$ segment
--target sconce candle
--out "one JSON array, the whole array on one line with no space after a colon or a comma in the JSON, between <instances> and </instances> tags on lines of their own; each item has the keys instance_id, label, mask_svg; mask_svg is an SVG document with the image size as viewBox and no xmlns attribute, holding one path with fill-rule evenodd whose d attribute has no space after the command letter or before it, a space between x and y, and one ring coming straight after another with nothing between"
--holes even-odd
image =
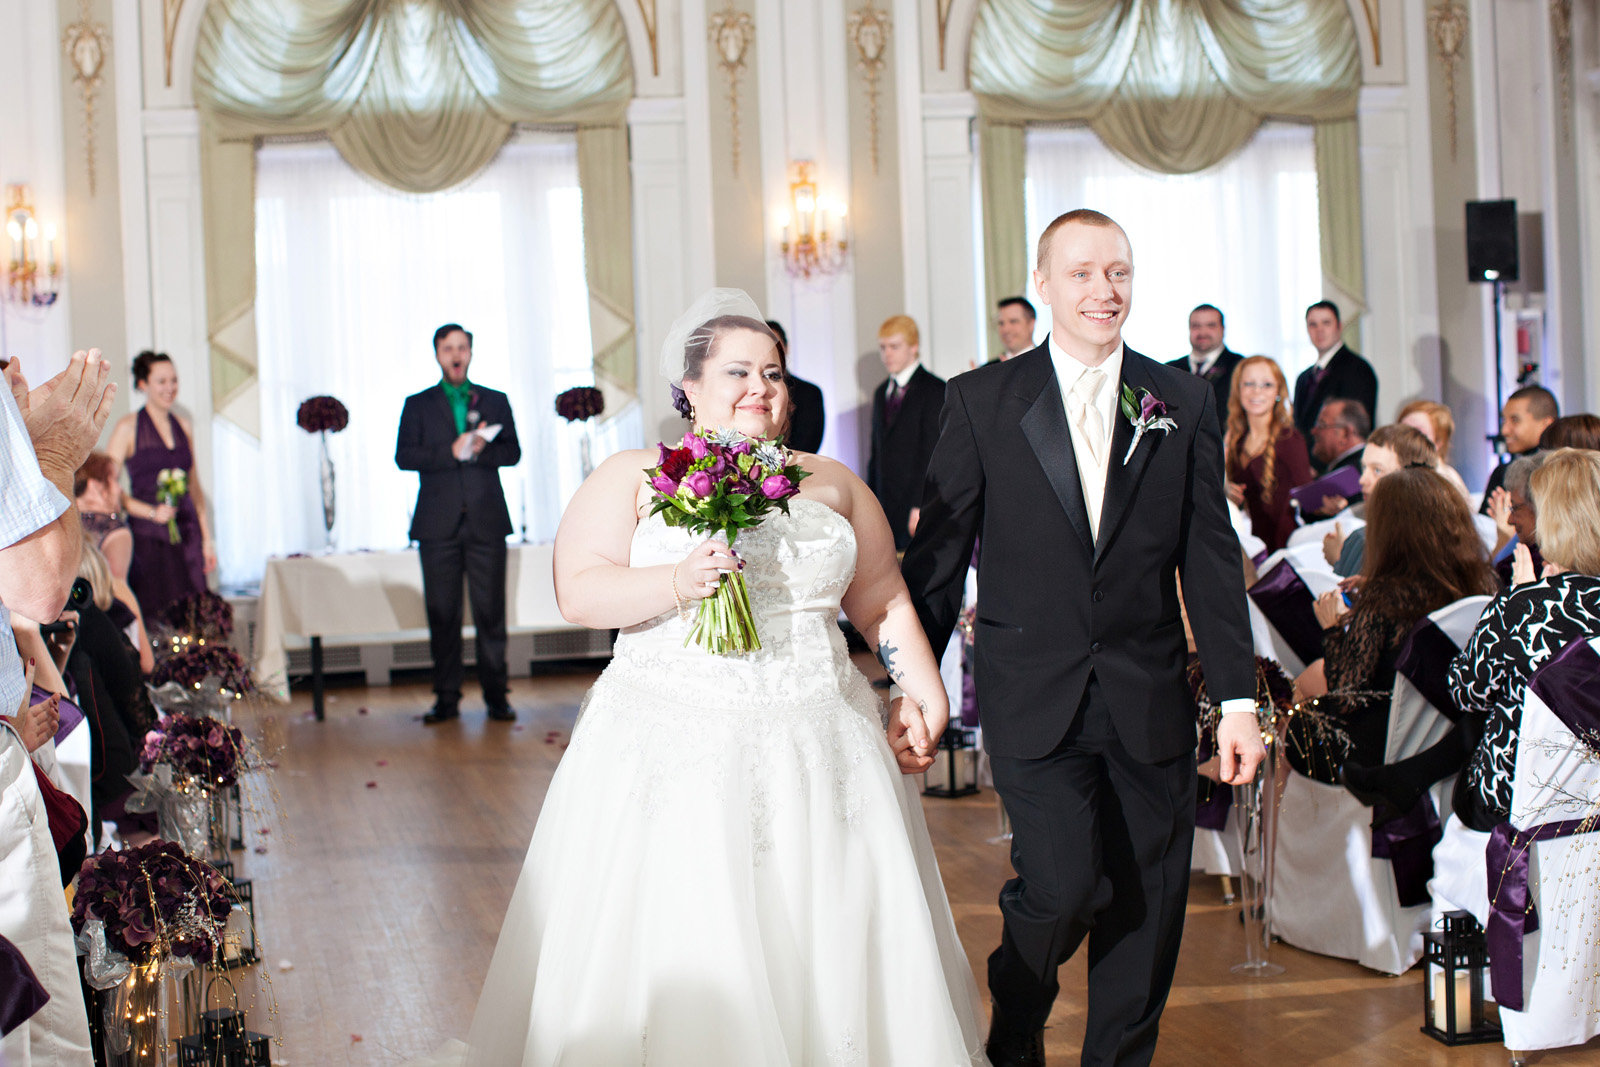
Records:
<instances>
[{"instance_id":1,"label":"sconce candle","mask_svg":"<svg viewBox=\"0 0 1600 1067\"><path fill-rule=\"evenodd\" d=\"M46 247L45 258L45 269L48 274L54 275L57 271L56 248L56 231L53 224L47 224L45 228L45 243Z\"/></svg>"}]
</instances>

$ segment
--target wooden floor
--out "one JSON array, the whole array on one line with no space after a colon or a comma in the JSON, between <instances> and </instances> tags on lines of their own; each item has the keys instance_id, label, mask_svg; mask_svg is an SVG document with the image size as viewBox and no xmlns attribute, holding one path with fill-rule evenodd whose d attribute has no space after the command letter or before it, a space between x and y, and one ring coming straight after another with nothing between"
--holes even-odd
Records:
<instances>
[{"instance_id":1,"label":"wooden floor","mask_svg":"<svg viewBox=\"0 0 1600 1067\"><path fill-rule=\"evenodd\" d=\"M246 853L234 857L253 881L264 962L240 985L253 1028L276 1033L275 1064L398 1064L465 1032L547 784L594 671L585 668L514 681L515 725L485 722L481 705L469 700L460 723L425 728L418 720L431 695L422 681L381 688L334 688L325 722L314 722L302 692L289 705L244 709L237 719L275 754L274 798L257 797ZM1392 978L1283 946L1272 951L1287 973L1265 982L1236 978L1228 967L1242 958L1242 933L1234 909L1223 906L1216 878L1195 878L1176 983L1164 1018L1157 1065L1423 1065L1485 1067L1508 1062L1500 1046L1445 1048L1419 1034L1422 997L1419 973ZM979 981L1000 929L996 892L1010 871L1005 848L985 841L997 831L993 794L924 802L959 931ZM1050 1064L1077 1064L1083 1024L1084 974L1080 958L1062 969L1063 992L1046 1033ZM1532 1062L1557 1066L1600 1063L1600 1041L1580 1049L1533 1056Z\"/></svg>"}]
</instances>

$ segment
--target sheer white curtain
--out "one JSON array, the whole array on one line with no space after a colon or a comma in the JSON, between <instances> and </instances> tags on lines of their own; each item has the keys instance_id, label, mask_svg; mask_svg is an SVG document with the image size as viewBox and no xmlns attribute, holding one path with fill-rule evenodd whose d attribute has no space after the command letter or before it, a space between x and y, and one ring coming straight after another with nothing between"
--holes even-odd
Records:
<instances>
[{"instance_id":1,"label":"sheer white curtain","mask_svg":"<svg viewBox=\"0 0 1600 1067\"><path fill-rule=\"evenodd\" d=\"M316 439L296 427L296 408L309 395L332 394L350 409L349 427L328 440L338 480L334 547L342 550L403 548L417 491L417 475L394 467L396 435L403 398L440 380L431 340L437 326L459 322L475 335L471 380L508 393L522 446L522 462L501 472L514 525L531 540L548 540L580 478L579 430L553 413L554 397L565 388L593 382L576 150L572 134L520 134L479 177L457 189L427 196L404 195L359 176L328 143L266 144L257 156L257 304L262 434L258 442L216 419L215 496L223 584L238 587L258 580L268 555L320 550L324 544ZM639 441L637 414L593 428L595 460Z\"/></svg>"},{"instance_id":2,"label":"sheer white curtain","mask_svg":"<svg viewBox=\"0 0 1600 1067\"><path fill-rule=\"evenodd\" d=\"M1265 354L1277 359L1290 381L1315 358L1304 329L1304 308L1322 297L1317 189L1312 127L1305 125L1267 122L1243 149L1212 169L1188 175L1161 175L1137 168L1116 155L1087 127L1029 127L1026 135L1026 230L1035 239L1052 218L1073 208L1090 207L1110 215L1126 229L1134 252L1135 279L1133 308L1124 335L1129 347L1162 361L1188 353L1187 316L1194 306L1208 302L1224 310L1227 346L1244 354ZM1049 310L1041 306L1038 338L1049 330Z\"/></svg>"}]
</instances>

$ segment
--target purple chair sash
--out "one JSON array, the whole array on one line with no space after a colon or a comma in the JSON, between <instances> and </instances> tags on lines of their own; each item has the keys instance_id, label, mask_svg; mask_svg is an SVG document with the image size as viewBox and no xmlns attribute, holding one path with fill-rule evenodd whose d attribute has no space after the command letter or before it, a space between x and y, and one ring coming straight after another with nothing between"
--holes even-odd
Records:
<instances>
[{"instance_id":1,"label":"purple chair sash","mask_svg":"<svg viewBox=\"0 0 1600 1067\"><path fill-rule=\"evenodd\" d=\"M58 747L84 719L84 713L75 703L66 697L62 697L58 707L59 715L58 730L53 738ZM53 694L35 684L30 697L30 707L42 703Z\"/></svg>"},{"instance_id":2,"label":"purple chair sash","mask_svg":"<svg viewBox=\"0 0 1600 1067\"><path fill-rule=\"evenodd\" d=\"M1529 883L1529 853L1533 843L1598 831L1600 826L1592 817L1541 824L1522 831L1505 822L1494 829L1487 848L1488 888L1491 908L1487 930L1491 959L1491 979L1496 1002L1515 1011L1524 1009L1523 972L1523 939L1539 929L1538 915L1532 901ZM1528 685L1567 728L1592 749L1600 753L1600 657L1585 639L1573 642L1533 673Z\"/></svg>"},{"instance_id":3,"label":"purple chair sash","mask_svg":"<svg viewBox=\"0 0 1600 1067\"><path fill-rule=\"evenodd\" d=\"M1600 754L1600 657L1587 640L1581 639L1572 643L1533 673L1528 684L1568 729L1593 751Z\"/></svg>"},{"instance_id":4,"label":"purple chair sash","mask_svg":"<svg viewBox=\"0 0 1600 1067\"><path fill-rule=\"evenodd\" d=\"M19 949L4 936L0 936L0 1038L18 1028L42 1008L49 999L49 995L37 978Z\"/></svg>"},{"instance_id":5,"label":"purple chair sash","mask_svg":"<svg viewBox=\"0 0 1600 1067\"><path fill-rule=\"evenodd\" d=\"M1268 621L1278 632L1302 661L1309 664L1322 656L1321 631L1314 614L1314 599L1301 577L1288 561L1283 560L1265 574L1248 590L1248 594Z\"/></svg>"},{"instance_id":6,"label":"purple chair sash","mask_svg":"<svg viewBox=\"0 0 1600 1067\"><path fill-rule=\"evenodd\" d=\"M1414 807L1402 817L1372 827L1371 857L1390 860L1396 884L1398 904L1403 907L1412 907L1426 903L1431 899L1427 886L1434 872L1432 852L1442 837L1442 827L1431 795L1425 791Z\"/></svg>"},{"instance_id":7,"label":"purple chair sash","mask_svg":"<svg viewBox=\"0 0 1600 1067\"><path fill-rule=\"evenodd\" d=\"M1523 967L1524 936L1539 929L1537 911L1532 902L1529 883L1529 856L1533 843L1591 832L1600 829L1590 818L1542 824L1527 830L1517 830L1509 823L1502 823L1492 831L1486 851L1490 908L1486 933L1491 965L1491 983L1495 1001L1503 1007L1519 1011L1524 1010Z\"/></svg>"},{"instance_id":8,"label":"purple chair sash","mask_svg":"<svg viewBox=\"0 0 1600 1067\"><path fill-rule=\"evenodd\" d=\"M1399 651L1396 664L1396 672L1405 677L1434 708L1453 723L1462 716L1448 686L1448 667L1460 650L1451 638L1431 619L1424 617L1413 628L1405 639Z\"/></svg>"}]
</instances>

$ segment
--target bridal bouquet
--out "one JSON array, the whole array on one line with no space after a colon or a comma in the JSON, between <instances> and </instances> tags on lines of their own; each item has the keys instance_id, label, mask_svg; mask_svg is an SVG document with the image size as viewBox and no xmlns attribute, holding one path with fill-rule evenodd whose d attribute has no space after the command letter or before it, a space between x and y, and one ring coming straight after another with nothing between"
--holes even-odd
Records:
<instances>
[{"instance_id":1,"label":"bridal bouquet","mask_svg":"<svg viewBox=\"0 0 1600 1067\"><path fill-rule=\"evenodd\" d=\"M788 514L788 500L797 494L799 482L809 474L791 460L791 453L776 441L749 438L733 430L709 429L685 434L677 449L661 444L658 465L645 471L655 495L652 513L661 515L668 526L682 527L700 535L722 536L731 547L740 531L757 526L775 509ZM737 571L724 575L715 593L701 601L694 624L684 642L695 641L707 651L720 655L753 652L762 647L756 631L743 574Z\"/></svg>"},{"instance_id":2,"label":"bridal bouquet","mask_svg":"<svg viewBox=\"0 0 1600 1067\"><path fill-rule=\"evenodd\" d=\"M182 498L188 495L187 472L180 468L166 468L157 473L157 503L164 505L177 507ZM174 545L181 543L181 536L175 515L167 521L170 543Z\"/></svg>"}]
</instances>

